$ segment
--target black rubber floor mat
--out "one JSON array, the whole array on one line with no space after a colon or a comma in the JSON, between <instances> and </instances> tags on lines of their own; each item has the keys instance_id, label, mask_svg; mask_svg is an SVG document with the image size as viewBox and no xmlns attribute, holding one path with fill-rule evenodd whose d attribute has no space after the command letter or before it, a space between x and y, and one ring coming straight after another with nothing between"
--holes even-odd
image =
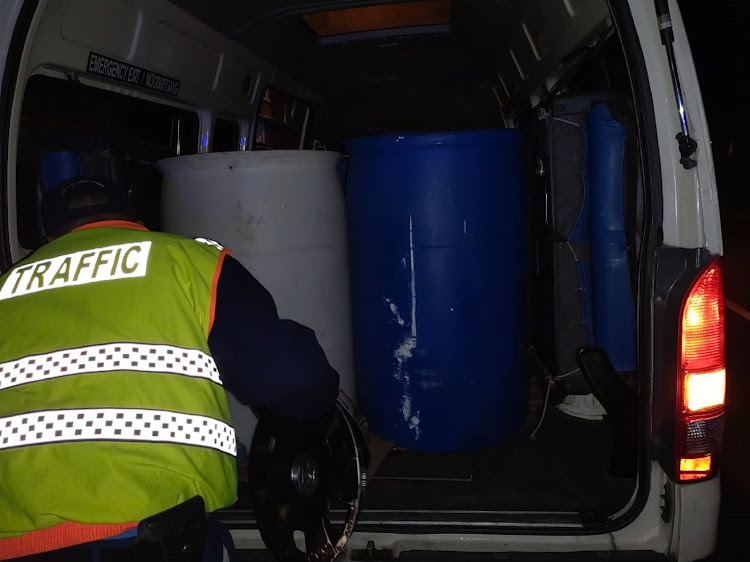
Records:
<instances>
[{"instance_id":1,"label":"black rubber floor mat","mask_svg":"<svg viewBox=\"0 0 750 562\"><path fill-rule=\"evenodd\" d=\"M557 511L574 511L594 515L606 515L624 506L634 491L634 479L613 479L608 474L611 446L611 433L606 421L590 421L573 418L551 407L535 439L520 438L503 446L465 453L425 453L413 451L391 451L368 486L363 502L363 509L390 510Z\"/></svg>"},{"instance_id":2,"label":"black rubber floor mat","mask_svg":"<svg viewBox=\"0 0 750 562\"><path fill-rule=\"evenodd\" d=\"M439 453L417 452L393 449L374 475L373 480L429 481L438 482L471 482L473 478L473 467L469 459L462 455L447 455Z\"/></svg>"}]
</instances>

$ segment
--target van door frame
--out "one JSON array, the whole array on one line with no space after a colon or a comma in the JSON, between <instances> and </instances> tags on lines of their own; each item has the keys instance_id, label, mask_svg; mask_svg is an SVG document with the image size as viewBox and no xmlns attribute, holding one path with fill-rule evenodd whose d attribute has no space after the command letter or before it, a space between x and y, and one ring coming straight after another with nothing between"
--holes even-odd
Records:
<instances>
[{"instance_id":1,"label":"van door frame","mask_svg":"<svg viewBox=\"0 0 750 562\"><path fill-rule=\"evenodd\" d=\"M645 56L628 2L608 0L626 60L636 109L644 202L643 233L639 262L637 301L637 330L639 407L638 488L630 508L612 521L613 529L622 529L634 521L645 507L651 485L651 465L653 461L650 443L652 431L652 391L655 375L654 344L654 317L651 305L654 294L654 282L656 275L657 249L662 243L661 229L663 214L661 164L658 152L659 140L656 124L653 96L646 67Z\"/></svg>"},{"instance_id":2,"label":"van door frame","mask_svg":"<svg viewBox=\"0 0 750 562\"><path fill-rule=\"evenodd\" d=\"M18 74L29 30L40 0L4 0L0 5L0 77L0 273L9 268L12 261L8 233L9 223L8 218L8 159L11 131L11 117L18 79Z\"/></svg>"}]
</instances>

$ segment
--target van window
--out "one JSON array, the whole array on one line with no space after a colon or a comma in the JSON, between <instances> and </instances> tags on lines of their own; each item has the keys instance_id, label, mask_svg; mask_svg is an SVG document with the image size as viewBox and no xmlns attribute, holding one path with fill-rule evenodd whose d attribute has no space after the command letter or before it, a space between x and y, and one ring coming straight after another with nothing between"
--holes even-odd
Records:
<instances>
[{"instance_id":1,"label":"van window","mask_svg":"<svg viewBox=\"0 0 750 562\"><path fill-rule=\"evenodd\" d=\"M297 149L301 148L306 123L310 106L288 94L272 88L266 88L260 106L256 129L254 149Z\"/></svg>"},{"instance_id":2,"label":"van window","mask_svg":"<svg viewBox=\"0 0 750 562\"><path fill-rule=\"evenodd\" d=\"M40 174L42 157L47 151L68 150L78 153L83 165L82 173L86 175L105 177L134 186L134 196L146 225L152 228L158 228L160 176L153 166L154 161L172 156L197 153L199 118L191 112L71 82L43 76L32 76L27 85L22 110L17 163L17 220L19 241L24 248L35 249L43 243L43 231L37 210L40 191Z\"/></svg>"},{"instance_id":3,"label":"van window","mask_svg":"<svg viewBox=\"0 0 750 562\"><path fill-rule=\"evenodd\" d=\"M240 129L238 123L227 119L217 118L214 125L213 142L213 152L223 152L236 151L240 149Z\"/></svg>"}]
</instances>

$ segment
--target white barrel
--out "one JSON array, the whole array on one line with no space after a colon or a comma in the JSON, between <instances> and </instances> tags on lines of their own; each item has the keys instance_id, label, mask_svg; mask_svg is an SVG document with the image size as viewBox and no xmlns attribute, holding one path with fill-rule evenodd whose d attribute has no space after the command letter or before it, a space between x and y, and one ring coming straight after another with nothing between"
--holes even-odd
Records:
<instances>
[{"instance_id":1,"label":"white barrel","mask_svg":"<svg viewBox=\"0 0 750 562\"><path fill-rule=\"evenodd\" d=\"M353 358L345 203L337 172L339 153L316 151L290 151L212 153L175 157L158 162L157 167L162 173L162 226L164 231L191 237L208 237L225 246L271 293L276 303L280 317L294 320L313 329L329 361L339 374L341 388L352 400L356 399ZM248 448L256 421L251 411L229 395L231 413L238 438Z\"/></svg>"}]
</instances>

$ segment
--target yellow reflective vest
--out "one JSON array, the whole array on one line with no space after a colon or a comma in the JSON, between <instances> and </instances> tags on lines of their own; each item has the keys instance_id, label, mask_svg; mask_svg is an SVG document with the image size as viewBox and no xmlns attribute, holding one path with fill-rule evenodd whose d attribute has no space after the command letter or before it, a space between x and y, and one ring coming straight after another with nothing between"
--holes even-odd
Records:
<instances>
[{"instance_id":1,"label":"yellow reflective vest","mask_svg":"<svg viewBox=\"0 0 750 562\"><path fill-rule=\"evenodd\" d=\"M0 277L0 547L0 559L45 550L115 535L141 520L200 494L209 512L229 505L236 500L235 438L221 379L206 342L212 325L216 284L225 252L217 243L151 232L133 222L110 221L88 225L51 242Z\"/></svg>"}]
</instances>

